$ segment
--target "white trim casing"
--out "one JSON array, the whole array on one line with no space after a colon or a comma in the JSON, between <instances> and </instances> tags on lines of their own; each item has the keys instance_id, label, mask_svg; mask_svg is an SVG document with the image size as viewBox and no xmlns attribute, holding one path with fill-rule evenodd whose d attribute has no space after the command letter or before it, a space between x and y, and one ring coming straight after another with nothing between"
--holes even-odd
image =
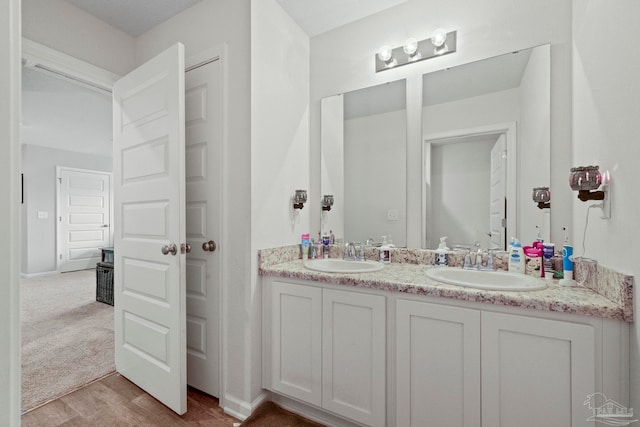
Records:
<instances>
[{"instance_id":1,"label":"white trim casing","mask_svg":"<svg viewBox=\"0 0 640 427\"><path fill-rule=\"evenodd\" d=\"M111 92L114 84L120 77L120 76L86 62L60 52L23 37L22 40L22 57L25 67L33 68L65 78L74 80L76 83L80 83L87 87L107 92Z\"/></svg>"}]
</instances>

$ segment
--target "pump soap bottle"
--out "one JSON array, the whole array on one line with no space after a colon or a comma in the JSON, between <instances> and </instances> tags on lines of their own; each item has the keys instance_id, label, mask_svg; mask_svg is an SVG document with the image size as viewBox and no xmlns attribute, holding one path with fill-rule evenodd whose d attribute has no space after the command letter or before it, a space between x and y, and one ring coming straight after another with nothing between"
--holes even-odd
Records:
<instances>
[{"instance_id":1,"label":"pump soap bottle","mask_svg":"<svg viewBox=\"0 0 640 427\"><path fill-rule=\"evenodd\" d=\"M446 245L446 239L448 237L444 236L440 238L439 248L435 251L435 255L434 266L448 266L449 262L449 249Z\"/></svg>"},{"instance_id":2,"label":"pump soap bottle","mask_svg":"<svg viewBox=\"0 0 640 427\"><path fill-rule=\"evenodd\" d=\"M391 249L387 242L386 236L382 236L382 244L379 248L379 262L386 263L390 263L390 257Z\"/></svg>"}]
</instances>

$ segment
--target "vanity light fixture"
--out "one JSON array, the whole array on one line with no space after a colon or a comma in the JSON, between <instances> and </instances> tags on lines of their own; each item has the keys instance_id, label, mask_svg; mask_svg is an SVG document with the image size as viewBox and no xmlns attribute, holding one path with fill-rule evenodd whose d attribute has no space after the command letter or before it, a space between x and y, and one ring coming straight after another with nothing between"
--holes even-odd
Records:
<instances>
[{"instance_id":1,"label":"vanity light fixture","mask_svg":"<svg viewBox=\"0 0 640 427\"><path fill-rule=\"evenodd\" d=\"M376 72L382 71L399 66L405 65L448 54L455 52L457 47L457 31L448 32L440 28L433 32L430 38L418 41L414 38L410 38L406 40L403 46L392 48L386 45L380 48L375 56L375 66Z\"/></svg>"},{"instance_id":2,"label":"vanity light fixture","mask_svg":"<svg viewBox=\"0 0 640 427\"><path fill-rule=\"evenodd\" d=\"M322 211L330 211L334 203L334 199L333 195L324 195L321 203L322 207Z\"/></svg>"},{"instance_id":3,"label":"vanity light fixture","mask_svg":"<svg viewBox=\"0 0 640 427\"><path fill-rule=\"evenodd\" d=\"M543 209L550 208L550 196L551 198L549 187L537 187L533 188L533 192L532 196L533 200L537 205L539 209Z\"/></svg>"},{"instance_id":4,"label":"vanity light fixture","mask_svg":"<svg viewBox=\"0 0 640 427\"><path fill-rule=\"evenodd\" d=\"M602 175L599 170L599 166L584 166L571 168L569 182L571 189L578 192L578 199L584 202L591 200L603 200L600 206L603 211L602 219L609 219L611 216L611 209L609 189L610 181L610 176L608 170Z\"/></svg>"},{"instance_id":5,"label":"vanity light fixture","mask_svg":"<svg viewBox=\"0 0 640 427\"><path fill-rule=\"evenodd\" d=\"M302 209L307 201L307 194L306 190L295 190L295 192L293 198L293 208L296 209Z\"/></svg>"}]
</instances>

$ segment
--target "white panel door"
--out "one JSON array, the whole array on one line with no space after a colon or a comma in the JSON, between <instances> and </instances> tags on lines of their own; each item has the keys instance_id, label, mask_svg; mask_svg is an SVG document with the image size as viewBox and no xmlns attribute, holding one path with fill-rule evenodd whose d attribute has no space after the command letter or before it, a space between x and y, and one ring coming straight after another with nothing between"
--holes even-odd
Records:
<instances>
[{"instance_id":1,"label":"white panel door","mask_svg":"<svg viewBox=\"0 0 640 427\"><path fill-rule=\"evenodd\" d=\"M593 326L566 322L497 313L482 312L482 425L494 426L545 427L571 427L594 425L586 419L591 414L584 405L585 399L595 391L595 331Z\"/></svg>"},{"instance_id":2,"label":"white panel door","mask_svg":"<svg viewBox=\"0 0 640 427\"><path fill-rule=\"evenodd\" d=\"M503 133L491 149L490 194L490 214L491 248L506 250L506 241L505 228L502 220L506 218L506 208L505 204L506 196L506 139Z\"/></svg>"},{"instance_id":3,"label":"white panel door","mask_svg":"<svg viewBox=\"0 0 640 427\"><path fill-rule=\"evenodd\" d=\"M185 256L180 249L185 240L185 183L184 46L178 43L116 82L114 89L114 175L115 235L114 244L115 350L116 370L180 415L186 411L186 311Z\"/></svg>"},{"instance_id":4,"label":"white panel door","mask_svg":"<svg viewBox=\"0 0 640 427\"><path fill-rule=\"evenodd\" d=\"M186 72L186 226L187 240L193 247L186 260L187 312L187 344L188 384L213 396L219 397L219 328L221 284L221 265L217 245L221 229L221 62L217 60Z\"/></svg>"},{"instance_id":5,"label":"white panel door","mask_svg":"<svg viewBox=\"0 0 640 427\"><path fill-rule=\"evenodd\" d=\"M414 301L397 300L396 317L396 375L397 381L396 404L396 427L425 427L430 426L445 427L472 427L481 425L481 411L480 400L481 386L480 363L480 312L476 310L432 304Z\"/></svg>"},{"instance_id":6,"label":"white panel door","mask_svg":"<svg viewBox=\"0 0 640 427\"><path fill-rule=\"evenodd\" d=\"M386 420L386 340L386 321L385 296L352 292L323 289L322 339L323 353L322 368L322 407L369 426L386 426Z\"/></svg>"},{"instance_id":7,"label":"white panel door","mask_svg":"<svg viewBox=\"0 0 640 427\"><path fill-rule=\"evenodd\" d=\"M271 288L271 389L311 404L321 407L322 399L321 391L322 351L322 289L317 287L279 282L273 282Z\"/></svg>"},{"instance_id":8,"label":"white panel door","mask_svg":"<svg viewBox=\"0 0 640 427\"><path fill-rule=\"evenodd\" d=\"M111 246L110 234L111 216L111 174L103 172L73 169L57 167L58 193L58 271L63 272L94 268L101 259L101 248Z\"/></svg>"}]
</instances>

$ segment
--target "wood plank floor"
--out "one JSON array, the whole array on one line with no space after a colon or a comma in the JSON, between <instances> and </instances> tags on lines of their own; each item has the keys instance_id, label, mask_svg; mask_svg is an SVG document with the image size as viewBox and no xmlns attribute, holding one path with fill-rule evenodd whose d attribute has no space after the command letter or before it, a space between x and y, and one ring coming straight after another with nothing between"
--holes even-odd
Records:
<instances>
[{"instance_id":1,"label":"wood plank floor","mask_svg":"<svg viewBox=\"0 0 640 427\"><path fill-rule=\"evenodd\" d=\"M240 421L224 413L218 404L218 399L191 388L188 391L188 409L186 414L179 416L119 374L115 373L27 413L22 416L22 427L92 426L119 427L132 426L139 427L143 426L212 427L230 427Z\"/></svg>"}]
</instances>

